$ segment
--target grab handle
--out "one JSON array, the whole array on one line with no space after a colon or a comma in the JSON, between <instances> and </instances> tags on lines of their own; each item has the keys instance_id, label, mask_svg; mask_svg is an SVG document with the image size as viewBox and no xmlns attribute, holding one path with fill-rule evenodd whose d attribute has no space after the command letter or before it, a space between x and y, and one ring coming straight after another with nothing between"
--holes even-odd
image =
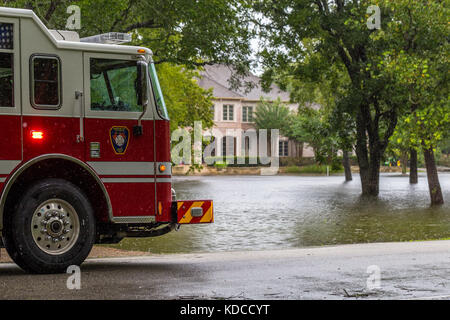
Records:
<instances>
[{"instance_id":1,"label":"grab handle","mask_svg":"<svg viewBox=\"0 0 450 320\"><path fill-rule=\"evenodd\" d=\"M84 142L84 109L83 96L83 92L79 91L75 91L75 99L77 100L81 98L80 107L80 133L81 134L77 135L77 143Z\"/></svg>"}]
</instances>

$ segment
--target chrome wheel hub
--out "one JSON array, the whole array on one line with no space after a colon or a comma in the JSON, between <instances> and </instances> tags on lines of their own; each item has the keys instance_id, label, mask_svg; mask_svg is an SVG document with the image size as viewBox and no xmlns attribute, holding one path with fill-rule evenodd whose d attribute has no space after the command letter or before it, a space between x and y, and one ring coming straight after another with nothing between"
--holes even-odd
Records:
<instances>
[{"instance_id":1,"label":"chrome wheel hub","mask_svg":"<svg viewBox=\"0 0 450 320\"><path fill-rule=\"evenodd\" d=\"M32 217L31 226L32 237L38 247L47 254L56 255L62 254L70 250L76 242L79 236L80 226L78 216L74 208L66 201L59 199L52 199L46 201L38 206Z\"/></svg>"}]
</instances>

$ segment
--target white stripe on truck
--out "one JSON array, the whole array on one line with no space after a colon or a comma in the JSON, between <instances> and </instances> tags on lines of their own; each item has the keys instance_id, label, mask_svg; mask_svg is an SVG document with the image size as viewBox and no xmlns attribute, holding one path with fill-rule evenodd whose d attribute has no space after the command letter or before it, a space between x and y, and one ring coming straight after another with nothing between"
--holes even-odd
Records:
<instances>
[{"instance_id":1,"label":"white stripe on truck","mask_svg":"<svg viewBox=\"0 0 450 320\"><path fill-rule=\"evenodd\" d=\"M10 174L21 162L21 160L0 160L0 174Z\"/></svg>"},{"instance_id":2,"label":"white stripe on truck","mask_svg":"<svg viewBox=\"0 0 450 320\"><path fill-rule=\"evenodd\" d=\"M87 162L87 164L93 168L99 175L154 175L154 162L112 162Z\"/></svg>"}]
</instances>

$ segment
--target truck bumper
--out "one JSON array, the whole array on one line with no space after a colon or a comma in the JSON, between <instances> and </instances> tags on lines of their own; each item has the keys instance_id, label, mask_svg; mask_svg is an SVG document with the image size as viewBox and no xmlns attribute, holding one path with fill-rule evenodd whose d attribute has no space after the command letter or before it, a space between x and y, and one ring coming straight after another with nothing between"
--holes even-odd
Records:
<instances>
[{"instance_id":1,"label":"truck bumper","mask_svg":"<svg viewBox=\"0 0 450 320\"><path fill-rule=\"evenodd\" d=\"M193 224L212 223L214 222L213 205L213 200L191 200L189 201L173 201L171 211L172 209L172 221L181 224Z\"/></svg>"}]
</instances>

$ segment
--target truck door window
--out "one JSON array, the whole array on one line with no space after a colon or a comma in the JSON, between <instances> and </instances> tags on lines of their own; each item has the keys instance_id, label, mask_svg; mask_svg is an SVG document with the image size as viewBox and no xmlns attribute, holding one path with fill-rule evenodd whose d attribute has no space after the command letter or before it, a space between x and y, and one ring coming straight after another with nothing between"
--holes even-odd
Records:
<instances>
[{"instance_id":1,"label":"truck door window","mask_svg":"<svg viewBox=\"0 0 450 320\"><path fill-rule=\"evenodd\" d=\"M90 58L90 82L91 110L98 111L119 111L142 112L142 105L139 104L139 87L138 67L136 61Z\"/></svg>"},{"instance_id":2,"label":"truck door window","mask_svg":"<svg viewBox=\"0 0 450 320\"><path fill-rule=\"evenodd\" d=\"M32 92L31 97L31 102L33 107L39 109L57 109L61 106L60 81L61 83L60 72L60 61L58 57L54 56L47 56L35 55L31 57L31 88Z\"/></svg>"},{"instance_id":3,"label":"truck door window","mask_svg":"<svg viewBox=\"0 0 450 320\"><path fill-rule=\"evenodd\" d=\"M14 107L14 91L13 70L13 53L0 53L0 107Z\"/></svg>"}]
</instances>

